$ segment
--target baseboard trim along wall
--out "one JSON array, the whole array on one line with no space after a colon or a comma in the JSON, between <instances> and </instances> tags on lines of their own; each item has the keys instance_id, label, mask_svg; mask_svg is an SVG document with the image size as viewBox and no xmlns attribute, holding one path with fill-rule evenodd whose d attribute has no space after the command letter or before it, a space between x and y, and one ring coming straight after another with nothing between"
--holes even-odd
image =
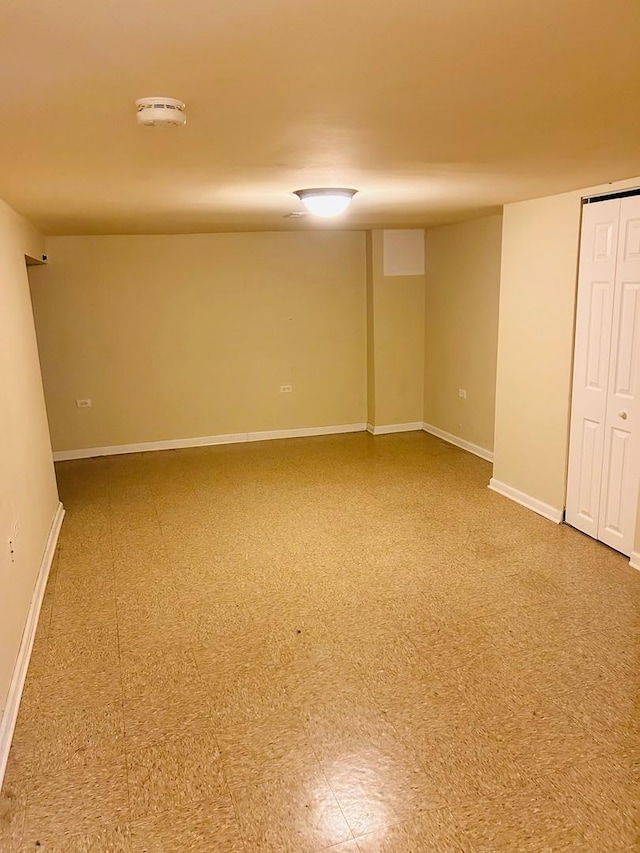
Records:
<instances>
[{"instance_id":1,"label":"baseboard trim along wall","mask_svg":"<svg viewBox=\"0 0 640 853\"><path fill-rule=\"evenodd\" d=\"M30 607L4 710L0 724L0 790L2 785L22 695L44 595L64 515L63 505L59 502L51 527L32 598Z\"/></svg>"},{"instance_id":2,"label":"baseboard trim along wall","mask_svg":"<svg viewBox=\"0 0 640 853\"><path fill-rule=\"evenodd\" d=\"M410 422L412 423L390 424L377 426L369 423L366 425L367 431L374 435L380 435L422 430L422 422Z\"/></svg>"},{"instance_id":3,"label":"baseboard trim along wall","mask_svg":"<svg viewBox=\"0 0 640 853\"><path fill-rule=\"evenodd\" d=\"M195 447L301 437L308 437L366 431L367 423L358 423L294 429L261 431L158 441L60 451L53 452L54 461L63 461L104 456Z\"/></svg>"},{"instance_id":4,"label":"baseboard trim along wall","mask_svg":"<svg viewBox=\"0 0 640 853\"><path fill-rule=\"evenodd\" d=\"M423 430L449 443L474 454L487 461L493 462L494 458L493 452L467 441L452 434L444 431L430 424L424 423L421 425Z\"/></svg>"},{"instance_id":5,"label":"baseboard trim along wall","mask_svg":"<svg viewBox=\"0 0 640 853\"><path fill-rule=\"evenodd\" d=\"M636 570L640 570L640 552L632 551L630 558L630 566Z\"/></svg>"},{"instance_id":6,"label":"baseboard trim along wall","mask_svg":"<svg viewBox=\"0 0 640 853\"><path fill-rule=\"evenodd\" d=\"M523 506L552 521L558 524L562 523L564 519L564 512L554 507L536 499L519 490L493 478L490 479L489 488L495 492L510 499Z\"/></svg>"}]
</instances>

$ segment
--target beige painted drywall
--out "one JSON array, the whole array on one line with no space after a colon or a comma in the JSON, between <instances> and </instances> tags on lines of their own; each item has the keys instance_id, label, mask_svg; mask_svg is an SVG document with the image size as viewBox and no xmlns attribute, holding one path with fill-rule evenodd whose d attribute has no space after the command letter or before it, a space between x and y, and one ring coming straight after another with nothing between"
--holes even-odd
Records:
<instances>
[{"instance_id":1,"label":"beige painted drywall","mask_svg":"<svg viewBox=\"0 0 640 853\"><path fill-rule=\"evenodd\" d=\"M365 232L267 233L53 238L47 242L50 265L32 270L32 289L53 447L57 451L245 432L362 423L366 421L366 288ZM91 398L92 408L76 409L77 398ZM294 393L280 394L280 386L291 384Z\"/></svg>"},{"instance_id":2,"label":"beige painted drywall","mask_svg":"<svg viewBox=\"0 0 640 853\"><path fill-rule=\"evenodd\" d=\"M369 391L368 423L377 427L423 421L424 365L424 275L384 276L384 231L376 230L370 233L367 275L368 307L368 369Z\"/></svg>"},{"instance_id":3,"label":"beige painted drywall","mask_svg":"<svg viewBox=\"0 0 640 853\"><path fill-rule=\"evenodd\" d=\"M493 450L498 322L502 227L502 216L491 216L467 222L430 229L426 233L425 379L424 422L490 451ZM466 399L459 397L459 389L467 391Z\"/></svg>"},{"instance_id":4,"label":"beige painted drywall","mask_svg":"<svg viewBox=\"0 0 640 853\"><path fill-rule=\"evenodd\" d=\"M564 509L566 485L578 254L582 196L640 186L640 177L624 181L504 206L499 322L494 469L494 478L558 510Z\"/></svg>"},{"instance_id":5,"label":"beige painted drywall","mask_svg":"<svg viewBox=\"0 0 640 853\"><path fill-rule=\"evenodd\" d=\"M33 227L4 203L0 201L0 385L2 389L0 396L0 712L4 708L34 589L58 500L40 372L25 259L25 254L38 259L44 250L43 239ZM18 531L14 563L10 557L7 541L14 533L16 523Z\"/></svg>"}]
</instances>

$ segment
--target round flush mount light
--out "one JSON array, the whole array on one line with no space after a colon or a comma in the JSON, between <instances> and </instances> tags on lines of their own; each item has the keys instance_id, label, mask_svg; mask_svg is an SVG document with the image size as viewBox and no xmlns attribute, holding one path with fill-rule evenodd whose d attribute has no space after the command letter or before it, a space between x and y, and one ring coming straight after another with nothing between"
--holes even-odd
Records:
<instances>
[{"instance_id":1,"label":"round flush mount light","mask_svg":"<svg viewBox=\"0 0 640 853\"><path fill-rule=\"evenodd\" d=\"M294 195L298 196L308 210L315 215L326 218L338 215L346 210L358 190L343 188L311 188L295 191Z\"/></svg>"},{"instance_id":2,"label":"round flush mount light","mask_svg":"<svg viewBox=\"0 0 640 853\"><path fill-rule=\"evenodd\" d=\"M180 126L186 124L185 104L180 100L164 97L147 97L136 100L137 118L139 124L147 126Z\"/></svg>"}]
</instances>

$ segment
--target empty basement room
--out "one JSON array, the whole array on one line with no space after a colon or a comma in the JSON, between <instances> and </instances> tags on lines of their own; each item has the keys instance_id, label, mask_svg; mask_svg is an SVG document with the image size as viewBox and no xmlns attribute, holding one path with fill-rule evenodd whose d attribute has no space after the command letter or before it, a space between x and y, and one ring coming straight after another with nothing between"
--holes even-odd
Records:
<instances>
[{"instance_id":1,"label":"empty basement room","mask_svg":"<svg viewBox=\"0 0 640 853\"><path fill-rule=\"evenodd\" d=\"M4 117L0 151L0 853L522 853L640 851L640 111L640 7L635 0L449 0L247 0L231 3L60 0L54 4L0 2Z\"/></svg>"}]
</instances>

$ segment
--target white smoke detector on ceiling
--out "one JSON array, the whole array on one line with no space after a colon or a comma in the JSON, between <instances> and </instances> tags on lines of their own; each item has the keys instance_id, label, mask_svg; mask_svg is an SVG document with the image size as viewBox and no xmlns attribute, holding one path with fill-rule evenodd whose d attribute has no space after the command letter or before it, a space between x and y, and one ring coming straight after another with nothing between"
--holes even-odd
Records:
<instances>
[{"instance_id":1,"label":"white smoke detector on ceiling","mask_svg":"<svg viewBox=\"0 0 640 853\"><path fill-rule=\"evenodd\" d=\"M180 126L186 124L185 104L180 100L164 97L146 97L136 100L137 118L139 124L149 126Z\"/></svg>"}]
</instances>

